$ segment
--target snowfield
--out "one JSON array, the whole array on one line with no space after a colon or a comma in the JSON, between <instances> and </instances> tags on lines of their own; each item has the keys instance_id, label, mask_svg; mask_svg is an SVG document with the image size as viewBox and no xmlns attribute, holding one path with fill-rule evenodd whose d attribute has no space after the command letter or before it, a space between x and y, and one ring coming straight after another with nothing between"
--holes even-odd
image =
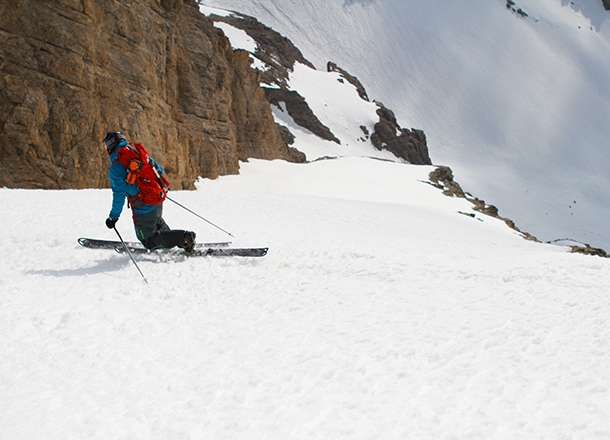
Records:
<instances>
[{"instance_id":1,"label":"snowfield","mask_svg":"<svg viewBox=\"0 0 610 440\"><path fill-rule=\"evenodd\" d=\"M318 69L325 71L327 61L332 61L360 79L371 99L380 101L394 111L401 127L422 129L426 134L432 163L450 166L463 189L498 207L501 214L543 241L570 238L610 251L610 233L607 225L610 214L610 158L608 154L610 133L610 11L604 10L601 0L515 0L515 9L520 8L529 15L525 18L506 8L507 0L471 0L467 2L443 2L424 0L341 0L319 1L287 0L204 0L205 4L250 15L289 38ZM202 13L214 12L203 7Z\"/></svg>"},{"instance_id":2,"label":"snowfield","mask_svg":"<svg viewBox=\"0 0 610 440\"><path fill-rule=\"evenodd\" d=\"M149 284L144 282L128 255L78 246L78 237L117 239L104 223L111 206L111 190L34 191L0 188L0 440L109 439L588 439L610 439L610 259L571 254L566 247L530 242L499 220L477 213L466 199L446 197L427 180L434 167L409 165L373 148L359 126L374 126L376 106L358 98L355 88L337 76L297 65L289 81L342 143L325 142L296 125L281 103L272 109L277 122L290 128L311 164L253 160L241 164L240 175L198 180L196 192L171 192L172 198L232 233L234 247L270 247L265 258L221 258L155 254L134 256ZM427 133L432 156L457 169L456 180L477 197L487 198L524 230L545 239L574 238L602 247L607 236L608 185L605 128L591 129L606 117L608 57L601 57L608 28L591 2L522 1L532 15L526 21L505 10L504 1L430 6L435 2L361 1L327 2L212 0L208 3L243 4L245 13L261 12L280 31L296 28L299 47L318 64L322 51L358 48L373 34L386 42L406 27L412 45L396 38L395 58L376 52L387 76L375 83L338 57L335 61L360 77L372 98L387 100L389 83L397 87L386 105ZM569 84L587 89L563 107L555 88L567 86L541 73L562 73L564 52L586 58L582 65L597 82L573 82L582 72L563 69ZM164 217L172 227L197 231L199 242L225 241L225 234L168 201ZM256 52L256 42L234 27L220 24L235 47ZM498 51L498 36L477 40L482 15L506 37ZM518 55L527 61L541 56L534 83L523 79L524 64L508 62ZM126 240L135 240L130 214L126 209L116 227ZM510 97L511 118L519 129L500 129L502 103ZM479 76L468 76L479 67L472 59L498 54ZM566 25L592 23L574 44ZM535 120L528 111L546 98L553 102ZM409 50L434 56L405 65ZM466 40L470 49L442 58ZM331 20L336 41L325 46ZM391 75L409 66L403 83ZM202 13L228 14L202 5ZM526 141L535 131L536 151ZM452 82L436 81L452 71ZM493 88L497 79L509 89ZM438 98L454 90L448 101ZM600 99L590 106L591 93Z\"/></svg>"},{"instance_id":3,"label":"snowfield","mask_svg":"<svg viewBox=\"0 0 610 440\"><path fill-rule=\"evenodd\" d=\"M449 198L425 182L431 168L353 157L301 165L253 160L243 165L241 175L200 181L196 192L173 192L172 197L235 234L234 246L270 246L265 258L197 258L137 255L136 259L150 284L145 284L126 254L81 248L75 241L80 236L115 239L104 224L111 202L110 190L46 191L0 189L0 219L4 232L0 238L0 434L1 439L370 439L608 438L610 434L610 332L608 328L610 260L567 253L567 248L528 242L498 220L474 213L466 200ZM227 236L171 203L165 204L166 218L171 226L197 230L199 241L223 240ZM125 239L134 240L129 213L125 212L117 225Z\"/></svg>"}]
</instances>

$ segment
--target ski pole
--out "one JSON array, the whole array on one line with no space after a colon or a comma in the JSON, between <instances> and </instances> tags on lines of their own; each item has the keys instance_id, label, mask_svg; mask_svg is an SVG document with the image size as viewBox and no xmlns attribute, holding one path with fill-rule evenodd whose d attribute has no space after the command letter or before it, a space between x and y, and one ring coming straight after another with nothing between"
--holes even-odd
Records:
<instances>
[{"instance_id":1,"label":"ski pole","mask_svg":"<svg viewBox=\"0 0 610 440\"><path fill-rule=\"evenodd\" d=\"M206 219L191 210L183 205L174 200L169 197L166 197L166 199L171 201L187 211L199 218L230 236L235 238L231 233L225 230Z\"/></svg>"},{"instance_id":2,"label":"ski pole","mask_svg":"<svg viewBox=\"0 0 610 440\"><path fill-rule=\"evenodd\" d=\"M149 283L148 282L136 262L131 252L122 238L120 234L114 225L113 229L114 229L122 244L125 250L126 250L135 266L142 277L146 283L147 284Z\"/></svg>"}]
</instances>

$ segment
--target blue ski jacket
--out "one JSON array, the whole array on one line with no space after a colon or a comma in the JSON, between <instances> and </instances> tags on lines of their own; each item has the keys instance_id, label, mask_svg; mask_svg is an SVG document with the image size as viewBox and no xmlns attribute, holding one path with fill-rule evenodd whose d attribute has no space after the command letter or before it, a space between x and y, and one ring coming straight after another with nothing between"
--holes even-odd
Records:
<instances>
[{"instance_id":1,"label":"blue ski jacket","mask_svg":"<svg viewBox=\"0 0 610 440\"><path fill-rule=\"evenodd\" d=\"M126 169L120 162L116 160L120 149L127 145L127 142L123 141L117 147L113 153L109 155L111 165L108 171L109 178L113 196L112 207L109 216L112 219L118 219L123 209L125 203L125 199L129 196L135 196L139 190L136 184L129 184L125 181L128 173ZM158 206L146 204L132 209L135 214L145 214L153 211ZM160 173L163 174L163 168L153 161L153 165L156 166Z\"/></svg>"}]
</instances>

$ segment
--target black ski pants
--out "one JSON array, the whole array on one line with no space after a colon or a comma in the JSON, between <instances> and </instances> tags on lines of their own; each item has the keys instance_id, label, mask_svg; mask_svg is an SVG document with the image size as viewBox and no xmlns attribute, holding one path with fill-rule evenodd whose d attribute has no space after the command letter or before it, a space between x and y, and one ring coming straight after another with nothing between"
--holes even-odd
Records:
<instances>
[{"instance_id":1,"label":"black ski pants","mask_svg":"<svg viewBox=\"0 0 610 440\"><path fill-rule=\"evenodd\" d=\"M144 214L139 214L133 213L134 224L137 237L144 246L149 249L172 248L176 246L184 249L185 243L185 230L171 230L162 217L163 211L163 205L161 204L152 212Z\"/></svg>"}]
</instances>

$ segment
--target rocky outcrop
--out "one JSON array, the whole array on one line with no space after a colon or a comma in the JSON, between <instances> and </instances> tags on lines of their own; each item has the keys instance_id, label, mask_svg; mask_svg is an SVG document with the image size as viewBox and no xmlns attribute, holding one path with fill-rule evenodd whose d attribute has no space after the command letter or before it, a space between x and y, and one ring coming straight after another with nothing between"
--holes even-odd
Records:
<instances>
[{"instance_id":1,"label":"rocky outcrop","mask_svg":"<svg viewBox=\"0 0 610 440\"><path fill-rule=\"evenodd\" d=\"M454 178L451 168L444 166L439 166L433 171L429 173L429 181L436 187L442 190L445 195L452 197L456 197L465 198L466 196L460 185L452 179Z\"/></svg>"},{"instance_id":2,"label":"rocky outcrop","mask_svg":"<svg viewBox=\"0 0 610 440\"><path fill-rule=\"evenodd\" d=\"M610 0L602 0L603 5L606 10L610 11Z\"/></svg>"},{"instance_id":3,"label":"rocky outcrop","mask_svg":"<svg viewBox=\"0 0 610 440\"><path fill-rule=\"evenodd\" d=\"M261 82L268 85L281 88L286 88L289 74L293 69L296 61L313 69L314 67L302 54L298 48L287 38L270 28L261 23L255 18L234 12L231 16L220 16L212 15L211 18L216 22L223 22L246 32L257 44L257 49L253 56L263 62L267 67L261 74Z\"/></svg>"},{"instance_id":4,"label":"rocky outcrop","mask_svg":"<svg viewBox=\"0 0 610 440\"><path fill-rule=\"evenodd\" d=\"M222 21L246 32L257 44L257 48L253 56L264 62L267 67L261 74L261 79L264 85L266 95L270 103L287 111L297 125L305 128L323 139L341 143L331 130L318 119L302 96L289 88L288 80L296 62L315 68L289 40L252 18L234 12L230 17L212 16L214 21ZM420 130L408 130L400 127L393 112L385 107L381 103L377 103L379 120L372 134L364 126L362 141L369 139L377 149L390 151L396 156L414 164L431 164L425 134ZM339 73L341 82L346 81L355 87L361 99L370 101L365 88L358 79L334 63L329 61L327 65L327 71Z\"/></svg>"},{"instance_id":5,"label":"rocky outcrop","mask_svg":"<svg viewBox=\"0 0 610 440\"><path fill-rule=\"evenodd\" d=\"M337 72L346 80L356 88L360 98L366 101L370 101L366 91L364 87L361 83L357 78L338 66L334 63L329 61L327 64L327 72Z\"/></svg>"},{"instance_id":6,"label":"rocky outcrop","mask_svg":"<svg viewBox=\"0 0 610 440\"><path fill-rule=\"evenodd\" d=\"M439 166L429 174L429 183L435 187L442 190L446 196L464 198L473 204L473 210L498 219L503 221L507 226L520 234L525 239L530 241L539 242L537 238L530 234L519 229L511 219L500 216L497 207L493 205L487 205L484 200L474 197L469 193L463 191L460 185L454 181L454 177L451 168L444 166ZM579 244L570 246L570 252L606 258L610 257L603 249L593 247L585 243L576 242ZM574 242L576 240L566 239L561 239L545 242L548 244L562 242ZM476 219L476 214L469 212L458 212L462 214Z\"/></svg>"},{"instance_id":7,"label":"rocky outcrop","mask_svg":"<svg viewBox=\"0 0 610 440\"><path fill-rule=\"evenodd\" d=\"M16 0L0 4L0 186L34 188L79 188L107 186L107 157L101 146L101 140L107 130L120 129L132 140L142 143L165 168L174 189L190 188L198 176L210 177L238 173L239 161L251 157L304 162L304 155L288 147L277 128L264 93L260 87L261 73L250 68L249 54L243 51L233 51L228 41L198 9L194 0Z\"/></svg>"},{"instance_id":8,"label":"rocky outcrop","mask_svg":"<svg viewBox=\"0 0 610 440\"><path fill-rule=\"evenodd\" d=\"M314 69L315 68L302 54L289 39L261 23L254 18L233 12L231 16L222 16L212 15L211 18L216 22L223 22L246 32L250 38L256 41L257 48L253 56L264 63L266 68L261 71L261 81L266 96L270 103L287 111L296 124L310 131L322 139L341 143L328 127L323 124L313 112L303 97L295 91L289 89L288 84L289 74L293 71L295 63L300 63ZM284 127L283 133L290 133L288 128Z\"/></svg>"},{"instance_id":9,"label":"rocky outcrop","mask_svg":"<svg viewBox=\"0 0 610 440\"><path fill-rule=\"evenodd\" d=\"M596 256L606 258L610 257L603 249L591 247L590 245L586 244L580 246L571 246L571 253L578 253L586 255Z\"/></svg>"},{"instance_id":10,"label":"rocky outcrop","mask_svg":"<svg viewBox=\"0 0 610 440\"><path fill-rule=\"evenodd\" d=\"M377 114L379 117L379 122L375 124L373 134L369 134L365 126L361 127L366 138L370 137L372 144L379 150L387 150L394 154L396 157L404 159L412 164L423 165L427 165L431 164L425 135L423 131L414 129L410 130L401 128L398 124L395 116L393 112L385 107L382 103L375 101L378 107ZM338 66L334 63L328 61L327 66L327 71L339 73L343 79L344 79L355 87L361 99L369 101L367 93L364 87L357 78Z\"/></svg>"},{"instance_id":11,"label":"rocky outcrop","mask_svg":"<svg viewBox=\"0 0 610 440\"><path fill-rule=\"evenodd\" d=\"M271 104L281 108L285 105L285 109L292 118L296 124L307 129L319 137L323 139L335 142L341 144L340 140L334 135L328 127L323 124L313 112L303 97L295 91L289 90L285 88L264 88L267 97Z\"/></svg>"},{"instance_id":12,"label":"rocky outcrop","mask_svg":"<svg viewBox=\"0 0 610 440\"><path fill-rule=\"evenodd\" d=\"M431 161L428 150L426 138L424 132L416 129L409 130L400 127L393 112L382 105L382 103L376 102L379 108L377 111L380 121L374 125L374 132L371 136L371 140L374 146L380 150L387 150L391 152L396 156L405 160L412 164L423 165L430 165Z\"/></svg>"},{"instance_id":13,"label":"rocky outcrop","mask_svg":"<svg viewBox=\"0 0 610 440\"><path fill-rule=\"evenodd\" d=\"M321 122L311 109L303 97L295 91L288 88L288 80L295 63L301 63L313 69L315 68L294 45L290 40L252 17L235 12L230 16L224 16L212 15L213 20L229 24L247 33L249 37L256 41L257 48L253 55L265 64L266 68L261 71L261 82L269 103L287 111L297 125L307 129L320 138L334 142L341 143L328 127ZM282 133L291 132L285 126Z\"/></svg>"},{"instance_id":14,"label":"rocky outcrop","mask_svg":"<svg viewBox=\"0 0 610 440\"><path fill-rule=\"evenodd\" d=\"M454 177L451 168L444 166L439 166L433 171L429 173L429 180L432 185L442 190L444 194L450 197L455 197L464 198L473 204L473 210L480 212L484 214L504 221L507 226L518 232L527 240L539 242L536 238L530 234L519 229L512 220L500 216L497 208L493 205L487 205L484 200L479 199L463 191L460 185L454 181ZM475 217L475 214L460 212L462 214Z\"/></svg>"}]
</instances>

